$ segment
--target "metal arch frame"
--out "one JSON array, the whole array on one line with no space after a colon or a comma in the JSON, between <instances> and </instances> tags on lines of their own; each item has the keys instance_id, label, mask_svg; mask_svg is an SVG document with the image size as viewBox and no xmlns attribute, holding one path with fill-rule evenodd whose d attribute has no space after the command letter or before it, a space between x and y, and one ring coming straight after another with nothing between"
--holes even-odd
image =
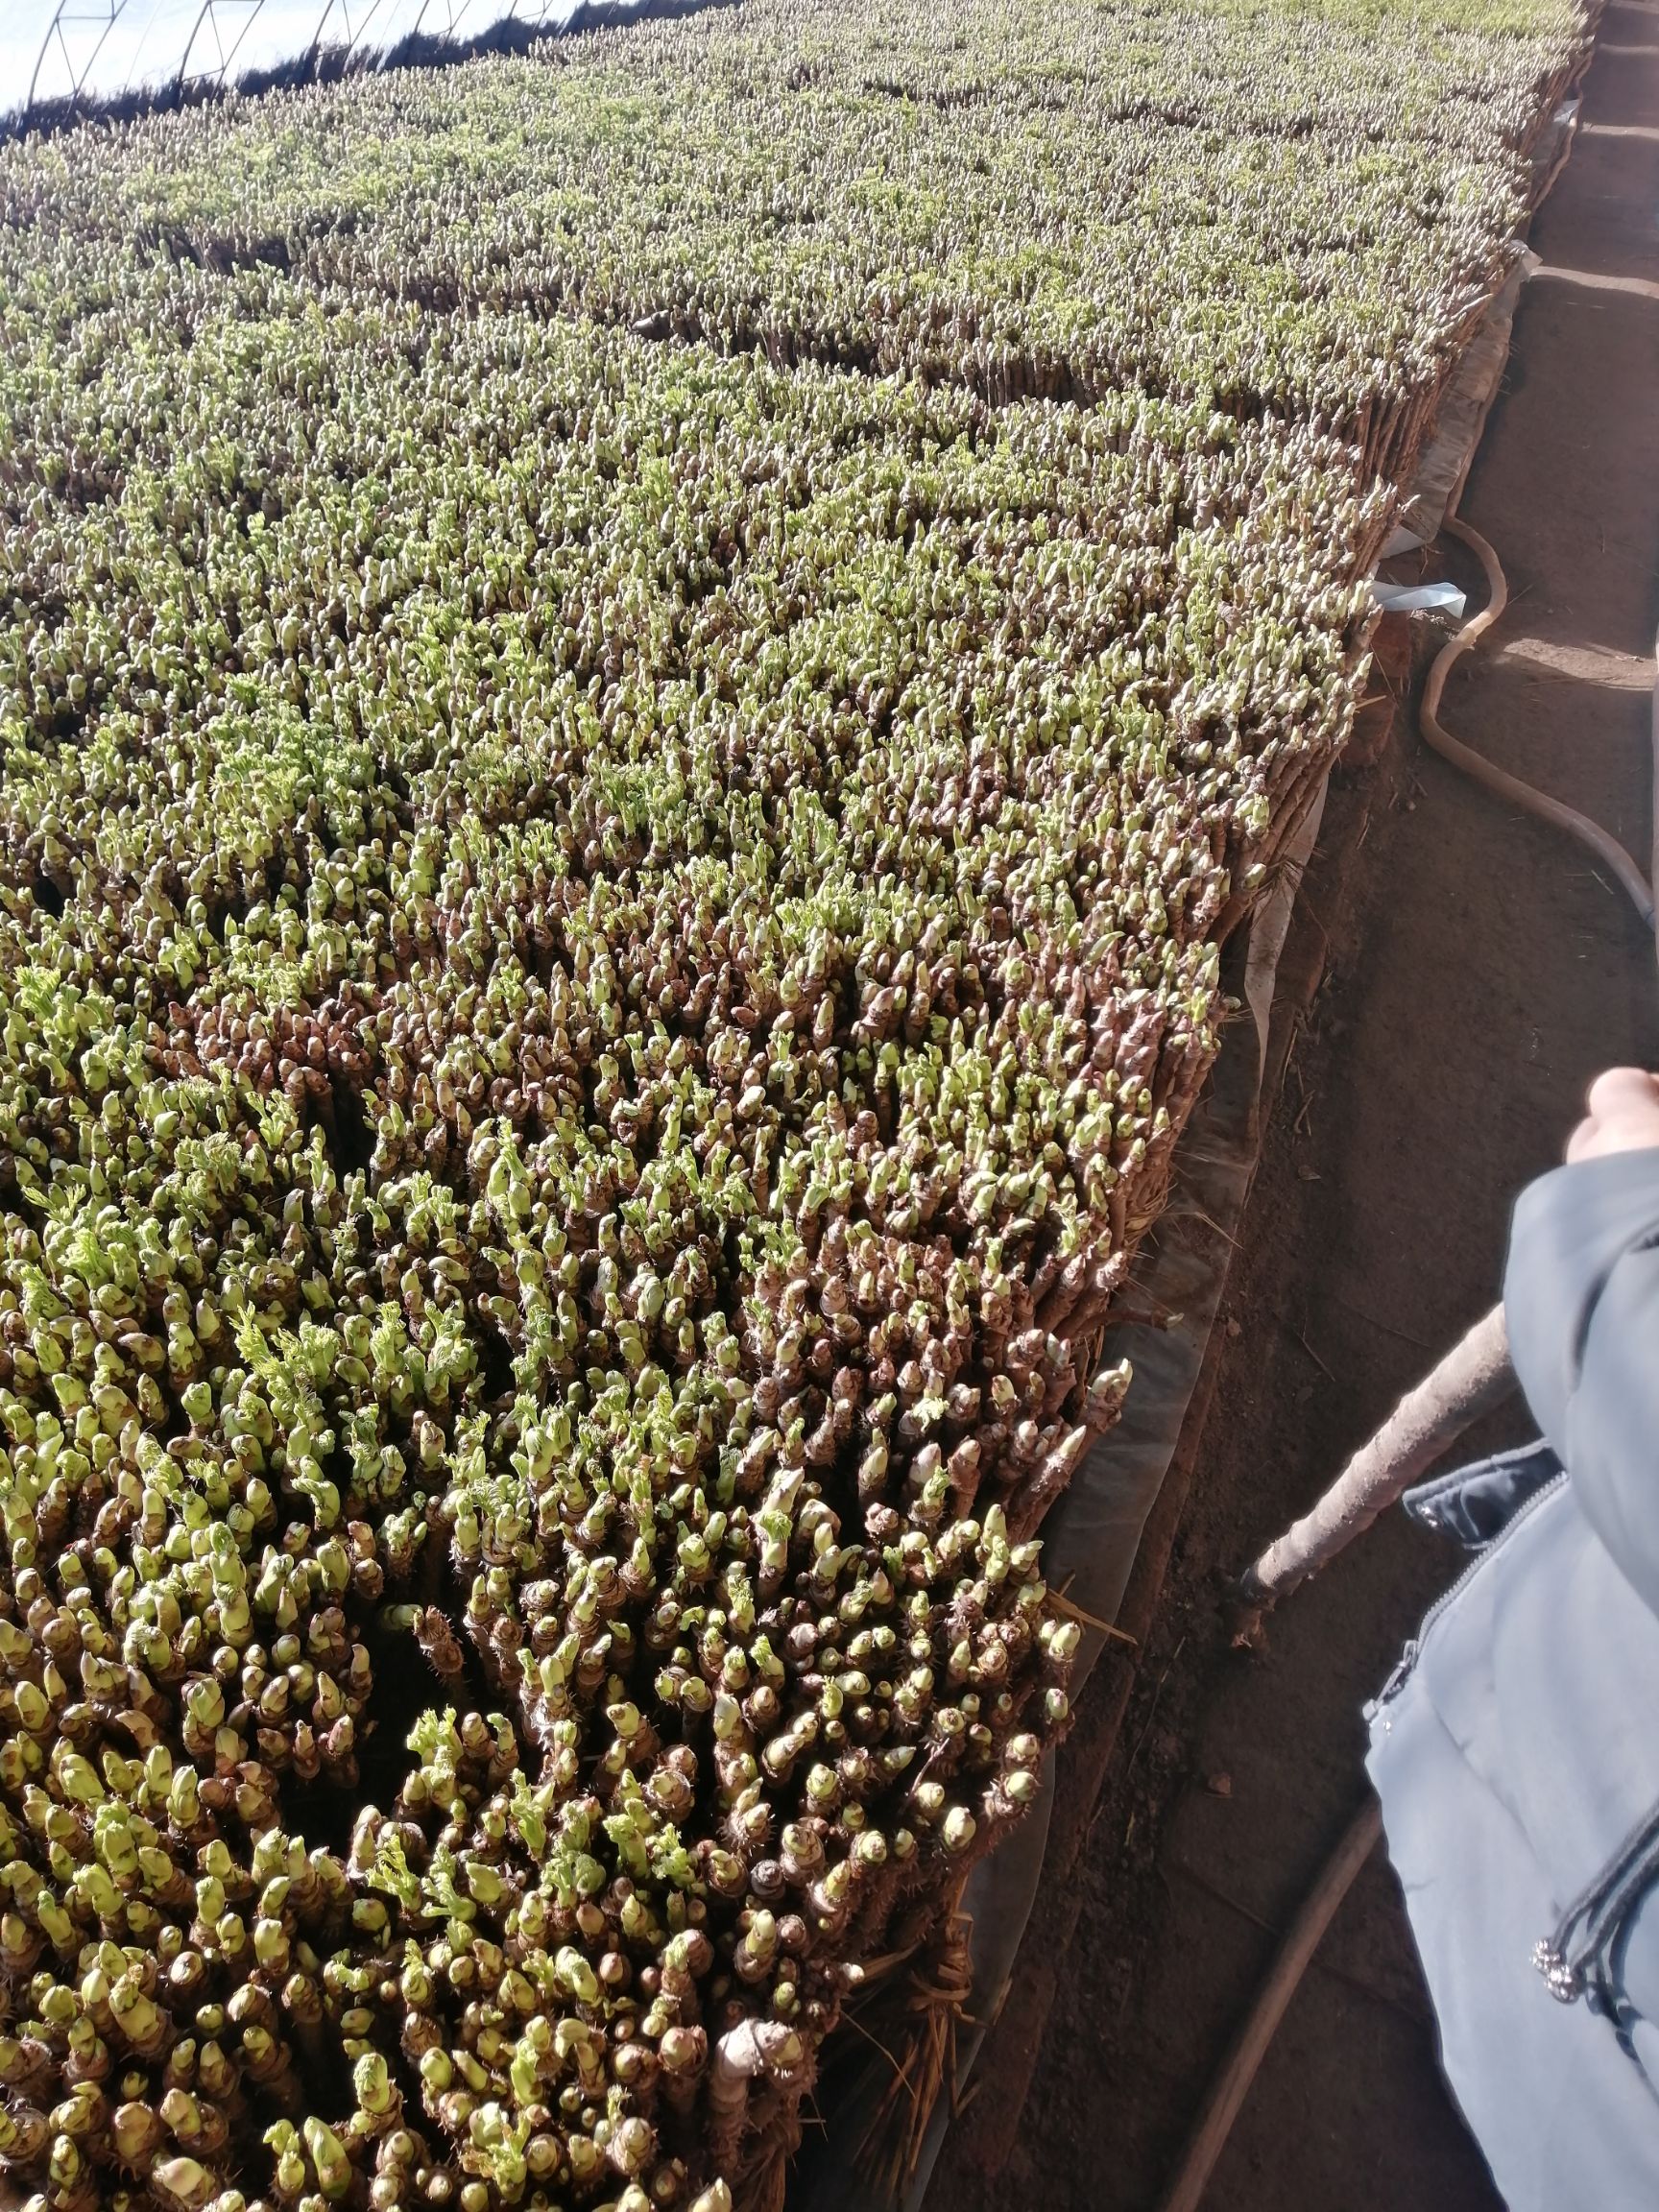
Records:
<instances>
[{"instance_id":1,"label":"metal arch frame","mask_svg":"<svg viewBox=\"0 0 1659 2212\"><path fill-rule=\"evenodd\" d=\"M472 5L472 0L437 0L446 19L444 30L435 30L429 36L454 39L458 26ZM435 6L435 0L422 0L410 34L411 37L421 35L429 11Z\"/></svg>"},{"instance_id":2,"label":"metal arch frame","mask_svg":"<svg viewBox=\"0 0 1659 2212\"><path fill-rule=\"evenodd\" d=\"M57 0L37 52L23 112L33 111L49 49L57 41L69 76L69 107L75 107L100 52L127 5L127 0ZM213 81L222 88L245 37L263 9L264 0L203 0L184 44L174 85L179 90ZM368 0L354 29L351 22L352 0L325 0L317 29L305 53L314 61L336 11L345 29L345 47L348 57L356 50L383 6L383 0ZM474 0L421 0L410 36L419 36L435 7L442 12L445 24L431 35L454 39ZM543 28L554 16L561 0L509 0L498 20L525 21L532 28ZM75 25L97 27L98 34L78 70L64 30ZM210 23L218 52L218 62L191 73L190 61L202 33ZM227 50L219 13L221 7L238 11L242 18Z\"/></svg>"},{"instance_id":3,"label":"metal arch frame","mask_svg":"<svg viewBox=\"0 0 1659 2212\"><path fill-rule=\"evenodd\" d=\"M337 12L345 31L344 49L348 59L358 49L383 4L383 0L363 0L362 12L355 29L351 25L352 0L325 0L316 32L305 52L308 62L314 64L323 48L325 35L331 20Z\"/></svg>"},{"instance_id":4,"label":"metal arch frame","mask_svg":"<svg viewBox=\"0 0 1659 2212\"><path fill-rule=\"evenodd\" d=\"M202 0L202 5L184 45L175 84L176 90L181 92L192 86L212 82L222 89L242 42L262 10L265 0ZM190 60L203 29L211 22L220 59L217 64L191 73ZM222 7L248 11L227 51L220 26L219 12Z\"/></svg>"},{"instance_id":5,"label":"metal arch frame","mask_svg":"<svg viewBox=\"0 0 1659 2212\"><path fill-rule=\"evenodd\" d=\"M125 8L126 0L58 0L36 57L23 111L27 115L35 107L40 74L52 42L56 37L69 73L71 108L79 101L84 84L109 33ZM64 35L65 24L102 25L99 34L78 73Z\"/></svg>"},{"instance_id":6,"label":"metal arch frame","mask_svg":"<svg viewBox=\"0 0 1659 2212\"><path fill-rule=\"evenodd\" d=\"M569 0L562 8L560 0L507 0L490 19L491 25L509 21L525 24L533 30L543 28L559 13L568 13L576 0ZM434 27L429 36L455 39L464 19L472 9L475 0L422 0L409 36L419 36L424 27L429 11L440 10L445 19L443 28Z\"/></svg>"},{"instance_id":7,"label":"metal arch frame","mask_svg":"<svg viewBox=\"0 0 1659 2212\"><path fill-rule=\"evenodd\" d=\"M513 20L524 23L533 30L543 30L559 14L568 14L575 0L568 0L568 4L561 6L561 0L511 0L510 13Z\"/></svg>"}]
</instances>

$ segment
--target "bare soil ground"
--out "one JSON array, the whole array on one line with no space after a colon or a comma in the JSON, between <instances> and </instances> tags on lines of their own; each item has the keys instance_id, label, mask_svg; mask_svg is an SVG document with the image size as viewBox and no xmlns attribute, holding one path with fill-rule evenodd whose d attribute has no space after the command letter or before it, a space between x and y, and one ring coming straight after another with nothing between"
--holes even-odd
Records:
<instances>
[{"instance_id":1,"label":"bare soil ground","mask_svg":"<svg viewBox=\"0 0 1659 2212\"><path fill-rule=\"evenodd\" d=\"M1508 1211L1521 1185L1554 1162L1591 1075L1614 1061L1659 1062L1653 950L1632 910L1574 844L1492 800L1412 743L1376 769L1360 851L1310 876L1300 927L1323 965L1323 983L1296 1045L1235 1262L1215 1386L1169 1569L1073 1875L1043 1900L1009 2000L928 2195L933 2212L1151 2212L1215 2065L1286 1923L1363 1789L1361 1707L1455 1562L1395 1514L1288 1605L1257 1661L1228 1650L1216 1581L1303 1509L1400 1395L1498 1294ZM1505 564L1512 608L1491 641L1454 676L1442 712L1449 728L1602 819L1644 856L1649 846L1649 702L1659 576L1659 5L1615 0L1603 17L1579 141L1532 233L1549 271L1523 293L1510 368L1462 505ZM1209 2212L1492 2212L1499 2200L1437 2073L1431 2018L1392 1875L1379 1853L1361 1875L1298 1993L1211 2185ZM1079 1719L1079 1740L1124 1693L1127 1663L1099 1668ZM1520 1407L1487 1425L1492 1441L1526 1432ZM1618 280L1588 287L1558 271Z\"/></svg>"}]
</instances>

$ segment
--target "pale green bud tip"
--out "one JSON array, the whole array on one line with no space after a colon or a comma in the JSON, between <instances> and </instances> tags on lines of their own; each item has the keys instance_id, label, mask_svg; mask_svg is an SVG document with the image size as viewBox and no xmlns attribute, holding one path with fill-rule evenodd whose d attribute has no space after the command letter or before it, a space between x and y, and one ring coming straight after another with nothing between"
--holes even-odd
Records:
<instances>
[{"instance_id":1,"label":"pale green bud tip","mask_svg":"<svg viewBox=\"0 0 1659 2212\"><path fill-rule=\"evenodd\" d=\"M176 2203L186 2208L186 2212L202 2212L215 2194L215 2185L212 2177L199 2162L185 2155L157 2162L152 2170L151 2181L163 2201Z\"/></svg>"}]
</instances>

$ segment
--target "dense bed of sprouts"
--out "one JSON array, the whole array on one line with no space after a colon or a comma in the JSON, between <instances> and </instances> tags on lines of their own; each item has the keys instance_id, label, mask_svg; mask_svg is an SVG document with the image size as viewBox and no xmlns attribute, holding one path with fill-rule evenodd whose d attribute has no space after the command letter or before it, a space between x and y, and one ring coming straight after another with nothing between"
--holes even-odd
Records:
<instances>
[{"instance_id":1,"label":"dense bed of sprouts","mask_svg":"<svg viewBox=\"0 0 1659 2212\"><path fill-rule=\"evenodd\" d=\"M1035 1791L1078 1635L1040 1580L1040 1524L1127 1386L1103 1325L1217 1039L1217 949L1343 738L1361 682L1361 572L1386 521L1389 489L1527 197L1530 140L1582 37L1567 8L981 10L763 0L702 19L572 41L523 60L349 84L10 148L0 170L0 2194L48 2212L575 2207L715 2212L772 2200L821 2044L867 1970L926 1937Z\"/></svg>"}]
</instances>

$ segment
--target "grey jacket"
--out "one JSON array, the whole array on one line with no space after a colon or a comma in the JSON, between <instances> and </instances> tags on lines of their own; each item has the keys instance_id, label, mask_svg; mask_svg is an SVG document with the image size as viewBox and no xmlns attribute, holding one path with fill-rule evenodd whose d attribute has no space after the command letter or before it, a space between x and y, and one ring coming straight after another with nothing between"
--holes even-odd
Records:
<instances>
[{"instance_id":1,"label":"grey jacket","mask_svg":"<svg viewBox=\"0 0 1659 2212\"><path fill-rule=\"evenodd\" d=\"M1504 1291L1513 1359L1543 1440L1425 1485L1406 1501L1415 1516L1470 1547L1474 1561L1431 1613L1373 1706L1368 1764L1439 2022L1444 2068L1511 2212L1659 2212L1659 1151L1637 1151L1561 1167L1527 1188L1515 1210Z\"/></svg>"}]
</instances>

